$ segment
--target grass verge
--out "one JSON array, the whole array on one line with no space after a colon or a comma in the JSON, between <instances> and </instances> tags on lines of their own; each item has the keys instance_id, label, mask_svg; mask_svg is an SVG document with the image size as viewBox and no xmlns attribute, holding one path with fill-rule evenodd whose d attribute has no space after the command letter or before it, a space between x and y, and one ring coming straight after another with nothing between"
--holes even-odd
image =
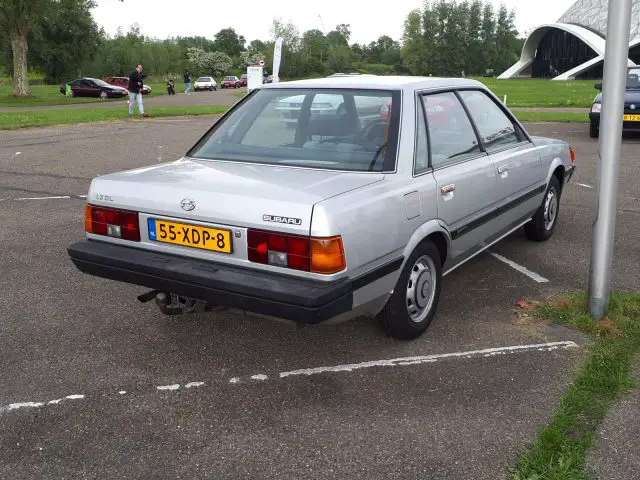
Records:
<instances>
[{"instance_id":1,"label":"grass verge","mask_svg":"<svg viewBox=\"0 0 640 480\"><path fill-rule=\"evenodd\" d=\"M589 347L589 356L564 395L549 425L540 431L535 441L519 459L511 475L512 480L573 480L589 478L585 470L586 455L594 440L597 429L615 400L634 387L631 372L633 358L640 350L640 292L630 293L614 293L611 298L609 310L606 317L596 323L587 312L587 299L585 294L570 295L559 300L532 306L538 315L548 321L569 325L589 335L594 341Z\"/></svg>"},{"instance_id":2,"label":"grass verge","mask_svg":"<svg viewBox=\"0 0 640 480\"><path fill-rule=\"evenodd\" d=\"M115 108L85 109L69 109L9 112L5 112L0 115L0 130L6 130L38 126L45 126L67 124L87 123L91 122L128 120L128 107ZM222 114L228 110L229 106L217 106L175 106L146 108L146 112L151 116L148 118L181 116L212 115ZM136 118L138 118L136 107Z\"/></svg>"},{"instance_id":3,"label":"grass verge","mask_svg":"<svg viewBox=\"0 0 640 480\"><path fill-rule=\"evenodd\" d=\"M18 98L13 96L11 85L0 85L0 107L19 107L42 106L49 106L88 103L122 102L123 98L113 99L107 99L79 97L68 98L59 92L59 85L31 85L31 97L25 98ZM152 89L151 93L143 97L145 98L152 97L166 94L166 84L148 84ZM127 97L124 97L125 102Z\"/></svg>"},{"instance_id":4,"label":"grass verge","mask_svg":"<svg viewBox=\"0 0 640 480\"><path fill-rule=\"evenodd\" d=\"M84 123L105 121L124 120L128 118L127 106L110 108L90 109L59 109L31 111L3 112L0 116L0 130L6 130L38 126L47 126L65 124ZM149 107L145 110L153 117L205 115L221 114L228 110L229 106L217 106L181 106ZM584 114L577 113L516 111L516 116L523 122L566 122L585 123Z\"/></svg>"},{"instance_id":5,"label":"grass verge","mask_svg":"<svg viewBox=\"0 0 640 480\"><path fill-rule=\"evenodd\" d=\"M570 112L556 112L534 111L515 111L511 112L521 121L526 122L555 122L578 123L589 123L589 119L588 114L584 113Z\"/></svg>"}]
</instances>

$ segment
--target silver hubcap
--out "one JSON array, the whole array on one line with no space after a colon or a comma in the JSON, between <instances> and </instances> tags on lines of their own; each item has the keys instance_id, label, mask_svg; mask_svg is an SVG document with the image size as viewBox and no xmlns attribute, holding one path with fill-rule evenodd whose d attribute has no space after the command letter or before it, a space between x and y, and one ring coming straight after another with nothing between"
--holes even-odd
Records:
<instances>
[{"instance_id":1,"label":"silver hubcap","mask_svg":"<svg viewBox=\"0 0 640 480\"><path fill-rule=\"evenodd\" d=\"M545 199L544 210L544 225L546 230L550 230L555 222L557 214L557 205L558 207L557 196L555 190L551 189L547 194Z\"/></svg>"},{"instance_id":2,"label":"silver hubcap","mask_svg":"<svg viewBox=\"0 0 640 480\"><path fill-rule=\"evenodd\" d=\"M436 287L436 270L433 260L428 256L422 256L417 260L412 268L407 285L406 296L406 302L408 314L413 322L418 323L423 322L431 309L434 300Z\"/></svg>"}]
</instances>

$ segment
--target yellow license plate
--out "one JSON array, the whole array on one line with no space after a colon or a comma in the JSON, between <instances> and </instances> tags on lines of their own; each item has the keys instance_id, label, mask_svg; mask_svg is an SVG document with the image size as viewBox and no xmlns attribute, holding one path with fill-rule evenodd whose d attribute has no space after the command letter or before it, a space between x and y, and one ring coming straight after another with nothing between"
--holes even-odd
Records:
<instances>
[{"instance_id":1,"label":"yellow license plate","mask_svg":"<svg viewBox=\"0 0 640 480\"><path fill-rule=\"evenodd\" d=\"M224 253L232 253L232 242L231 231L222 229L212 228L155 219L148 219L148 225L149 239L155 241L219 252Z\"/></svg>"},{"instance_id":2,"label":"yellow license plate","mask_svg":"<svg viewBox=\"0 0 640 480\"><path fill-rule=\"evenodd\" d=\"M625 114L623 117L623 121L631 121L635 122L640 121L640 115L635 115Z\"/></svg>"}]
</instances>

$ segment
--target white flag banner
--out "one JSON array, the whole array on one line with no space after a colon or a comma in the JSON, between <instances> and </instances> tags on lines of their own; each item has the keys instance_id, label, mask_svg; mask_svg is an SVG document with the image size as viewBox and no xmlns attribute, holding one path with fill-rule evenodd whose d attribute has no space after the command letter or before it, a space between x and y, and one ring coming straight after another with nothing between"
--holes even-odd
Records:
<instances>
[{"instance_id":1,"label":"white flag banner","mask_svg":"<svg viewBox=\"0 0 640 480\"><path fill-rule=\"evenodd\" d=\"M279 70L281 61L281 57L283 40L282 38L278 38L275 43L273 61L273 71L272 73L273 79L272 83L278 83L279 79Z\"/></svg>"}]
</instances>

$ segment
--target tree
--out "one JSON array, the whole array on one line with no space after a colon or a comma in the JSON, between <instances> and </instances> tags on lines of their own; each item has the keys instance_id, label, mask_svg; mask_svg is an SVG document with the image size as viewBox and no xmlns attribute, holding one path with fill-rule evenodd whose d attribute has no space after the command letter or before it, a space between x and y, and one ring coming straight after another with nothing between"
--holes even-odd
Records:
<instances>
[{"instance_id":1,"label":"tree","mask_svg":"<svg viewBox=\"0 0 640 480\"><path fill-rule=\"evenodd\" d=\"M47 0L0 0L0 28L4 29L8 33L11 45L13 64L13 96L24 97L30 96L30 90L28 78L28 32L32 21L37 18L43 6L46 6Z\"/></svg>"},{"instance_id":2,"label":"tree","mask_svg":"<svg viewBox=\"0 0 640 480\"><path fill-rule=\"evenodd\" d=\"M63 81L68 77L77 75L83 64L92 58L98 49L101 38L101 33L91 14L91 10L95 5L93 1L83 0L60 0L47 5L47 9L42 12L40 17L33 24L29 42L31 53L30 62L38 65L45 75L46 82L54 83Z\"/></svg>"},{"instance_id":3,"label":"tree","mask_svg":"<svg viewBox=\"0 0 640 480\"><path fill-rule=\"evenodd\" d=\"M195 71L201 73L205 72L210 74L213 76L220 76L225 74L232 68L233 64L232 60L226 53L217 51L215 52L205 52L204 50L194 47L190 47L187 51L188 58Z\"/></svg>"},{"instance_id":4,"label":"tree","mask_svg":"<svg viewBox=\"0 0 640 480\"><path fill-rule=\"evenodd\" d=\"M245 49L246 40L242 35L238 35L233 28L226 28L221 30L215 35L214 50L223 52L230 56L239 56L241 52Z\"/></svg>"},{"instance_id":5,"label":"tree","mask_svg":"<svg viewBox=\"0 0 640 480\"><path fill-rule=\"evenodd\" d=\"M404 24L403 35L402 60L404 65L411 74L416 75L425 75L428 69L426 47L423 37L421 13L419 9L414 9L409 14Z\"/></svg>"}]
</instances>

